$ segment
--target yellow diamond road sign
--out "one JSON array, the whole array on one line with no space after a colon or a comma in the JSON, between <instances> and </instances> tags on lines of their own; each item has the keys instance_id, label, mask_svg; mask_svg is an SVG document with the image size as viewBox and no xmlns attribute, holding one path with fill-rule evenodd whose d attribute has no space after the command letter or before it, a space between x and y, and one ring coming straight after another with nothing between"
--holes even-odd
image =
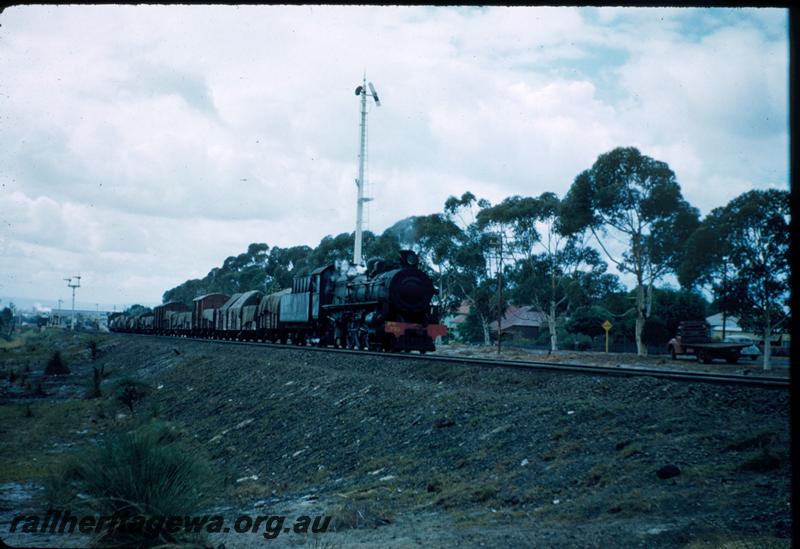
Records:
<instances>
[{"instance_id":1,"label":"yellow diamond road sign","mask_svg":"<svg viewBox=\"0 0 800 549\"><path fill-rule=\"evenodd\" d=\"M603 327L605 331L609 331L612 327L612 324L607 320L603 322L602 327Z\"/></svg>"}]
</instances>

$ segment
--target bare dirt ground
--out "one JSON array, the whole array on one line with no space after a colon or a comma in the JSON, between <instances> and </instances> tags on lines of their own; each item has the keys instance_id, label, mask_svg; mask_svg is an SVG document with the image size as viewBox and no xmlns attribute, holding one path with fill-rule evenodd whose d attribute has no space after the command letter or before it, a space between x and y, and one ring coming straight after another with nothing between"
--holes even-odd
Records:
<instances>
[{"instance_id":1,"label":"bare dirt ground","mask_svg":"<svg viewBox=\"0 0 800 549\"><path fill-rule=\"evenodd\" d=\"M12 516L25 511L44 512L41 482L69 454L98 443L110 430L128 427L136 417L156 414L186 432L213 464L224 485L211 511L233 519L240 514L286 514L289 522L301 515L331 515L331 532L312 537L286 532L270 542L270 546L363 547L539 546L544 547L790 547L791 528L789 391L668 382L649 378L619 378L485 369L384 357L357 357L308 351L124 336L97 337L101 354L93 362L86 347L87 336L58 333L38 336L0 353L0 447L5 457L0 468L0 538L12 544L44 545L54 540L8 533ZM131 376L153 388L132 414L108 393L98 399L84 399L93 364L112 372L105 384ZM208 542L216 547L261 547L266 542L261 534L212 534ZM73 373L55 380L40 373L52 348L60 348ZM59 546L81 546L87 540L58 538ZM657 472L668 466L674 476L662 479Z\"/></svg>"},{"instance_id":2,"label":"bare dirt ground","mask_svg":"<svg viewBox=\"0 0 800 549\"><path fill-rule=\"evenodd\" d=\"M498 356L496 347L482 346L454 343L447 345L440 345L434 354L471 357L499 358L504 360L537 361L544 361L556 363L571 363L604 366L617 366L655 368L693 372L708 372L780 377L789 377L789 357L772 357L771 369L767 371L763 369L761 356L755 360L742 358L737 364L729 364L718 358L707 364L701 363L689 355L672 360L668 355L655 355L640 357L631 353L608 353L588 351L575 351L561 350L551 354L543 350L522 348L511 345L501 346L501 352Z\"/></svg>"}]
</instances>

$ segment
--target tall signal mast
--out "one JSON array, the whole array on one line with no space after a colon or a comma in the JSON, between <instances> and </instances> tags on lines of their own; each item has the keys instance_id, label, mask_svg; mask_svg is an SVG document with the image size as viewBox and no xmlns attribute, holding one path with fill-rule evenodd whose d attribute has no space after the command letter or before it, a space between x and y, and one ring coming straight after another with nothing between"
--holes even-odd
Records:
<instances>
[{"instance_id":1,"label":"tall signal mast","mask_svg":"<svg viewBox=\"0 0 800 549\"><path fill-rule=\"evenodd\" d=\"M77 275L76 276L63 279L67 282L67 286L72 289L72 311L71 328L74 332L76 323L75 310L75 292L76 288L80 287L80 282L81 276Z\"/></svg>"},{"instance_id":2,"label":"tall signal mast","mask_svg":"<svg viewBox=\"0 0 800 549\"><path fill-rule=\"evenodd\" d=\"M367 96L371 96L374 99L376 106L380 106L380 101L372 82L367 83L365 74L361 85L355 89L355 96L360 96L361 102L360 148L359 155L359 173L358 177L355 181L357 186L357 209L354 251L354 265L360 265L363 263L362 254L362 234L363 212L363 204L373 199L363 196L365 183L364 178L364 171L366 151Z\"/></svg>"}]
</instances>

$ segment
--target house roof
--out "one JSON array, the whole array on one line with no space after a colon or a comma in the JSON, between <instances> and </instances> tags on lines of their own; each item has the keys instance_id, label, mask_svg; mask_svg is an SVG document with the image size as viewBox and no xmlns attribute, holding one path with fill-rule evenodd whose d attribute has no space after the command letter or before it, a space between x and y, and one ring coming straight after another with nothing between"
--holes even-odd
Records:
<instances>
[{"instance_id":1,"label":"house roof","mask_svg":"<svg viewBox=\"0 0 800 549\"><path fill-rule=\"evenodd\" d=\"M445 316L442 320L447 325L453 325L463 323L466 319L470 312L470 305L468 300L463 300L460 304L457 310L453 313Z\"/></svg>"},{"instance_id":2,"label":"house roof","mask_svg":"<svg viewBox=\"0 0 800 549\"><path fill-rule=\"evenodd\" d=\"M723 326L723 317L722 313L718 313L708 317L706 317L706 322L710 325L712 330L722 330ZM742 330L738 323L739 319L737 317L728 315L724 321L726 331L741 332Z\"/></svg>"},{"instance_id":3,"label":"house roof","mask_svg":"<svg viewBox=\"0 0 800 549\"><path fill-rule=\"evenodd\" d=\"M540 327L545 321L545 316L532 306L521 306L509 305L506 310L504 315L501 319L501 329L504 330L513 327ZM491 330L497 330L497 322L496 320L488 324Z\"/></svg>"}]
</instances>

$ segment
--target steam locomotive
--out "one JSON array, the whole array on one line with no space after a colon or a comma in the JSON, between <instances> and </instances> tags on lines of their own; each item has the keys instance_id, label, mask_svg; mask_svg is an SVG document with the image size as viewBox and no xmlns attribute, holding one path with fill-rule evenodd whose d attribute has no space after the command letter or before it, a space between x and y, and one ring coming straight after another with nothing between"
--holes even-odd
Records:
<instances>
[{"instance_id":1,"label":"steam locomotive","mask_svg":"<svg viewBox=\"0 0 800 549\"><path fill-rule=\"evenodd\" d=\"M413 251L403 250L397 260L371 259L364 273L334 265L328 265L293 279L292 287L270 294L255 290L231 295L215 293L194 298L191 308L180 302L171 302L134 315L118 314L109 319L110 331L287 343L389 351L418 351L422 353L435 350L434 340L447 334L447 328L438 323L438 308L431 303L437 292L430 277L418 267L418 256Z\"/></svg>"}]
</instances>

